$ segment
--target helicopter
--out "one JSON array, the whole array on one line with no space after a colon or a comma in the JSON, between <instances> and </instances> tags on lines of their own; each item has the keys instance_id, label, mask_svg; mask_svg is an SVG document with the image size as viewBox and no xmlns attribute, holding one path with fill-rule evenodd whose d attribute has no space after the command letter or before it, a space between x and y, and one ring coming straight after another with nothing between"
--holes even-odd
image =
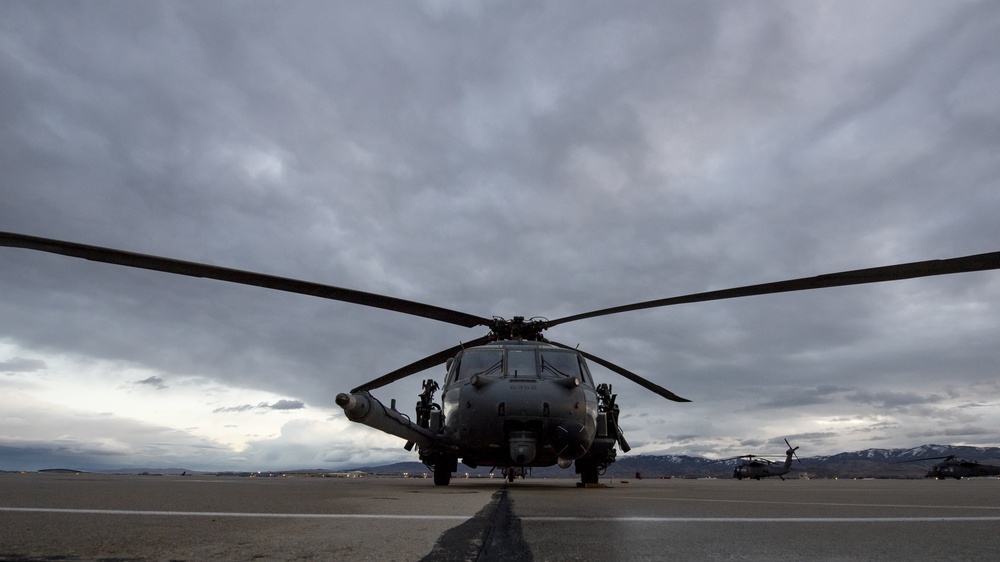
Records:
<instances>
[{"instance_id":1,"label":"helicopter","mask_svg":"<svg viewBox=\"0 0 1000 562\"><path fill-rule=\"evenodd\" d=\"M956 479L987 476L995 476L1000 475L1000 467L957 458L953 455L938 457L931 457L919 459L915 459L901 462L915 462L944 459L942 463L938 463L931 467L925 475L927 478L933 477L939 480L943 480L947 478L952 478Z\"/></svg>"},{"instance_id":2,"label":"helicopter","mask_svg":"<svg viewBox=\"0 0 1000 562\"><path fill-rule=\"evenodd\" d=\"M486 317L394 297L284 277L16 233L0 232L0 246L28 249L112 264L173 274L205 278L306 295L402 313L469 328L486 327L489 333L433 354L338 395L335 400L348 419L404 439L406 451L417 447L418 458L433 471L435 485L448 486L459 461L470 467L487 466L500 470L508 482L527 476L533 467L574 467L582 486L597 485L601 474L615 461L619 447L623 453L631 450L619 424L620 410L610 384L595 382L587 363L592 362L666 399L677 402L690 402L661 386L605 359L544 337L542 332L569 322L646 309L760 295L883 282L913 278L1000 269L1000 252L853 270L816 276L683 295L600 309L551 320L540 317ZM443 384L425 378L413 419L396 409L394 399L387 408L370 391L443 364L447 367ZM434 397L441 390L440 403Z\"/></svg>"},{"instance_id":3,"label":"helicopter","mask_svg":"<svg viewBox=\"0 0 1000 562\"><path fill-rule=\"evenodd\" d=\"M758 480L769 477L777 476L784 481L783 475L791 471L793 457L801 463L795 451L800 447L792 447L785 438L788 448L784 462L780 465L776 462L754 454L744 455L721 460L747 459L734 467L733 478L740 480L745 478Z\"/></svg>"}]
</instances>

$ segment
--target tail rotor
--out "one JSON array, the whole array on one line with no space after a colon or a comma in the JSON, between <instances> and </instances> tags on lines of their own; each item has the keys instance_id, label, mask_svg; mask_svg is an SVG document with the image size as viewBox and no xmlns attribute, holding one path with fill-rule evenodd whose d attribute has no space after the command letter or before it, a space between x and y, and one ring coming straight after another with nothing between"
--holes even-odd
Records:
<instances>
[{"instance_id":1,"label":"tail rotor","mask_svg":"<svg viewBox=\"0 0 1000 562\"><path fill-rule=\"evenodd\" d=\"M795 452L799 447L797 446L793 448L790 444L787 439L783 439L788 447L788 450L786 451L786 455L793 455L796 460L801 464L801 461Z\"/></svg>"}]
</instances>

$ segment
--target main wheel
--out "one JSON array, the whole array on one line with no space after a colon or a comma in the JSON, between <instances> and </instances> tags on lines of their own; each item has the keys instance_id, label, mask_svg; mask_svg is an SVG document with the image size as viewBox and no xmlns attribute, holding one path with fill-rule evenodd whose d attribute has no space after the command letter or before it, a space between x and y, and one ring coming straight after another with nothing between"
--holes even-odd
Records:
<instances>
[{"instance_id":1,"label":"main wheel","mask_svg":"<svg viewBox=\"0 0 1000 562\"><path fill-rule=\"evenodd\" d=\"M580 463L579 472L581 476L581 480L583 484L597 484L599 481L599 472L597 464L590 462Z\"/></svg>"},{"instance_id":2,"label":"main wheel","mask_svg":"<svg viewBox=\"0 0 1000 562\"><path fill-rule=\"evenodd\" d=\"M435 467L433 474L435 486L447 486L450 482L452 474L449 466L442 464Z\"/></svg>"}]
</instances>

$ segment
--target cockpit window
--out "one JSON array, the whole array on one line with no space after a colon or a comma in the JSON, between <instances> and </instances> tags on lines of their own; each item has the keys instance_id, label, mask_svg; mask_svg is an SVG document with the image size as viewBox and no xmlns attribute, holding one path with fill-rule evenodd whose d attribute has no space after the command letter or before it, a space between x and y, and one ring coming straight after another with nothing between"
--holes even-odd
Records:
<instances>
[{"instance_id":1,"label":"cockpit window","mask_svg":"<svg viewBox=\"0 0 1000 562\"><path fill-rule=\"evenodd\" d=\"M543 378L553 378L576 377L581 378L580 365L577 354L572 352L548 351L541 353L541 369Z\"/></svg>"},{"instance_id":2,"label":"cockpit window","mask_svg":"<svg viewBox=\"0 0 1000 562\"><path fill-rule=\"evenodd\" d=\"M458 378L459 380L471 378L475 374L487 375L496 374L500 374L500 370L502 366L503 353L499 350L467 350L463 355L460 364Z\"/></svg>"},{"instance_id":3,"label":"cockpit window","mask_svg":"<svg viewBox=\"0 0 1000 562\"><path fill-rule=\"evenodd\" d=\"M456 380L467 380L478 374L482 376L504 377L524 379L556 379L578 377L583 383L591 383L590 378L582 359L576 352L563 350L546 350L507 348L506 352L501 349L469 349L464 352L457 367ZM506 364L503 363L506 355Z\"/></svg>"},{"instance_id":4,"label":"cockpit window","mask_svg":"<svg viewBox=\"0 0 1000 562\"><path fill-rule=\"evenodd\" d=\"M507 376L521 378L537 378L537 368L535 360L535 353L533 349L525 350L520 350L510 349L508 352Z\"/></svg>"}]
</instances>

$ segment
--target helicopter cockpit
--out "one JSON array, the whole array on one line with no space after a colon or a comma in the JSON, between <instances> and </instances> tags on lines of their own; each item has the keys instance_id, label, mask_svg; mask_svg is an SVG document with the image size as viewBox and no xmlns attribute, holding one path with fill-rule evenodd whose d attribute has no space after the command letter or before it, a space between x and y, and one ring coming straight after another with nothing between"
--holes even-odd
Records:
<instances>
[{"instance_id":1,"label":"helicopter cockpit","mask_svg":"<svg viewBox=\"0 0 1000 562\"><path fill-rule=\"evenodd\" d=\"M481 377L513 379L558 379L577 378L584 383L593 385L589 370L580 355L576 351L534 345L506 345L495 347L480 347L466 350L458 356L450 367L447 383L471 379L477 375Z\"/></svg>"}]
</instances>

